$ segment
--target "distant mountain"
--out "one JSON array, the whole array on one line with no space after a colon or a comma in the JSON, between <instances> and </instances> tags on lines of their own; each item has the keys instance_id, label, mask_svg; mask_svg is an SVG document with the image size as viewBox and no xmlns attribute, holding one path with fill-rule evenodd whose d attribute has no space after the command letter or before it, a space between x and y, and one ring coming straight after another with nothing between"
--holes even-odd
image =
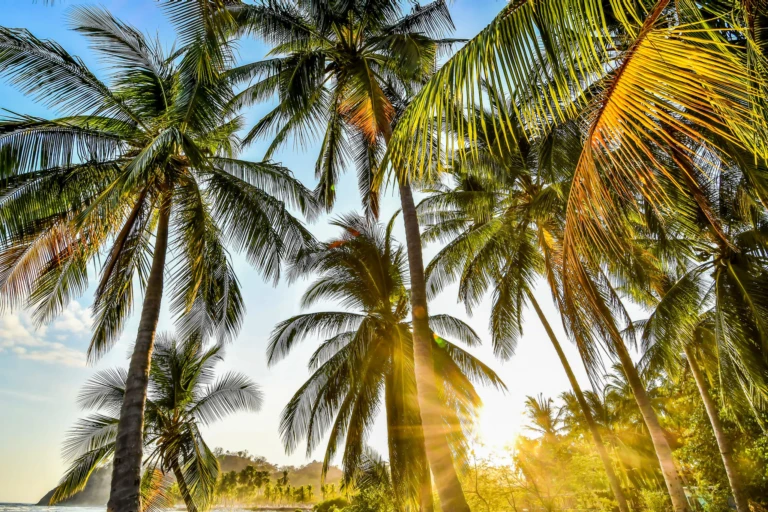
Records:
<instances>
[{"instance_id":1,"label":"distant mountain","mask_svg":"<svg viewBox=\"0 0 768 512\"><path fill-rule=\"evenodd\" d=\"M312 485L316 490L320 489L321 483L322 462L314 461L306 465L298 468L293 468L289 473L289 483L294 486ZM326 484L337 484L341 481L342 475L342 471L335 466L331 466L326 477Z\"/></svg>"},{"instance_id":2,"label":"distant mountain","mask_svg":"<svg viewBox=\"0 0 768 512\"><path fill-rule=\"evenodd\" d=\"M84 489L70 498L59 503L58 505L65 506L105 506L108 501L112 468L109 466L97 470L92 474ZM36 504L40 506L48 505L53 494L54 490L52 489Z\"/></svg>"},{"instance_id":3,"label":"distant mountain","mask_svg":"<svg viewBox=\"0 0 768 512\"><path fill-rule=\"evenodd\" d=\"M304 466L297 467L291 466L280 467L270 463L265 458L248 456L245 452L233 453L221 453L218 457L222 473L233 471L239 472L247 466L255 466L262 470L266 470L270 472L273 481L282 476L282 471L287 469L290 485L297 487L307 485L312 485L318 495L321 483L322 462L314 461ZM108 466L94 472L83 491L58 504L62 506L105 506L108 500L112 467ZM325 480L327 484L337 484L341 481L342 471L332 465ZM48 505L53 493L53 488L36 504L40 506Z\"/></svg>"}]
</instances>

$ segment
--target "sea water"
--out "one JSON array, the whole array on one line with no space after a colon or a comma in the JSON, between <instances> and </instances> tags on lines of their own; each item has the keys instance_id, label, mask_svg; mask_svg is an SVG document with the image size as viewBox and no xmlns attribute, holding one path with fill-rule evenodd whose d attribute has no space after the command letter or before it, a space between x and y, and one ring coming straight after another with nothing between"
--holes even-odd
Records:
<instances>
[{"instance_id":1,"label":"sea water","mask_svg":"<svg viewBox=\"0 0 768 512\"><path fill-rule=\"evenodd\" d=\"M64 506L40 506L29 504L5 503L0 503L0 512L105 512L106 506L102 507ZM248 510L235 508L233 509L228 508L214 509L210 512L252 512ZM260 509L259 512L282 512L276 509ZM183 505L173 510L184 511ZM282 509L283 512L286 510Z\"/></svg>"}]
</instances>

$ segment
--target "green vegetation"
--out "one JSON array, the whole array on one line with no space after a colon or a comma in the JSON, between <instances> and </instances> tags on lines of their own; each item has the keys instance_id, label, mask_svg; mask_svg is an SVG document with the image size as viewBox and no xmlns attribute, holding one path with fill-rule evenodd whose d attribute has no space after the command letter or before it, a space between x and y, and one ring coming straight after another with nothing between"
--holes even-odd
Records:
<instances>
[{"instance_id":1,"label":"green vegetation","mask_svg":"<svg viewBox=\"0 0 768 512\"><path fill-rule=\"evenodd\" d=\"M423 501L421 493L431 491L416 391L412 329L407 319L409 312L404 250L391 237L392 220L386 229L362 217L346 216L332 222L342 230L341 236L306 251L289 269L289 280L317 274L302 298L302 305L307 308L326 299L338 303L347 310L301 314L279 323L270 339L267 355L270 364L285 357L298 342L318 336L324 338L309 361L311 376L284 408L280 428L286 450L290 452L305 438L307 455L329 434L323 468L327 470L337 451L342 447L343 483L347 486L360 479L358 473L366 461L365 440L382 405L384 410L389 442L390 498L400 508L417 505ZM481 403L472 381L506 389L493 371L457 345L444 338L450 337L470 347L478 345L480 340L476 333L462 321L446 315L434 315L428 319L435 336L432 349L438 389L443 400L442 421L449 432L452 451L459 461L466 458L465 438Z\"/></svg>"},{"instance_id":2,"label":"green vegetation","mask_svg":"<svg viewBox=\"0 0 768 512\"><path fill-rule=\"evenodd\" d=\"M487 27L438 66L457 41L445 38L454 26L445 0L410 7L395 0L161 0L179 34L174 54L97 8L74 8L71 23L112 66L107 85L59 46L17 29L0 28L0 72L11 84L61 114L51 121L16 113L0 120L0 305L30 307L41 324L49 321L88 284L87 263L100 260L91 358L111 348L132 308L134 284L145 296L129 371L102 373L84 390L85 404L104 411L78 425L67 448L73 464L53 498L71 496L111 456L115 460L108 512L133 512L165 504L168 474L189 511L245 504L297 507L320 501L317 510L454 512L518 510L723 511L764 511L768 492L768 82L768 7L752 0L526 0L509 2ZM252 460L237 469L222 469L227 456L209 451L197 425L259 404L253 384L236 375L219 400L201 392L222 342L236 337L244 309L226 246L243 251L260 273L276 282L286 261L290 280L315 275L302 305L330 299L342 311L305 313L277 324L266 355L273 364L307 338L317 342L308 379L286 406L279 429L288 452L305 441L309 453L329 435L317 485L293 480L291 470ZM513 358L529 306L543 326L573 389L556 398L528 397L529 429L505 457L483 458L472 447L478 381L504 388L495 373L446 337L473 347L481 338L456 318L430 314L428 300L455 283L468 313L490 294L489 331L496 356ZM246 143L269 137L268 157L290 140L304 147L317 136L321 145L313 193L278 165L235 158ZM364 213L335 218L341 237L319 243L287 208L309 217L334 205L336 184L346 164L356 167ZM160 339L151 358L166 276L181 343ZM588 373L593 390L582 389L551 325L559 319ZM379 194L388 183L397 185L402 209L383 229L378 223ZM234 48L241 37L256 37L270 47L266 61L239 63ZM367 435L380 411L387 424L387 461L366 446ZM243 126L242 108L277 99L272 109L252 127ZM549 292L558 318L544 315L536 290ZM327 481L337 451L343 464L338 485ZM443 244L425 267L422 249L428 241ZM398 218L405 227L404 247L391 237ZM426 196L417 207L413 188Z\"/></svg>"},{"instance_id":3,"label":"green vegetation","mask_svg":"<svg viewBox=\"0 0 768 512\"><path fill-rule=\"evenodd\" d=\"M541 397L529 397L527 407L529 431L517 441L508 453L485 458L475 457L465 478L465 487L472 509L480 511L527 510L611 510L614 505L600 461L590 441L589 430L579 405L572 393L564 393L557 402ZM731 494L728 476L720 460L720 451L691 372L685 371L676 376L660 374L646 382L685 482L690 501L699 510L710 512L726 512ZM585 393L610 452L631 510L666 511L672 507L661 473L656 464L652 443L626 380L618 366L613 374L606 376L607 385L601 394ZM733 447L732 457L741 470L745 496L753 497L752 510L760 510L768 491L768 459L764 450L766 438L756 420L723 413L722 422Z\"/></svg>"},{"instance_id":4,"label":"green vegetation","mask_svg":"<svg viewBox=\"0 0 768 512\"><path fill-rule=\"evenodd\" d=\"M272 48L268 60L245 65L234 72L247 81L257 79L239 96L244 101L257 102L276 95L279 104L251 129L245 140L274 133L268 155L292 136L294 141L304 145L313 133L322 132L322 143L316 166L318 184L315 192L320 204L330 209L335 202L335 185L346 164L353 163L357 170L359 187L366 215L378 216L378 196L387 171L383 158L397 120L413 95L436 69L438 57L457 41L443 38L454 26L445 0L437 0L423 7L417 4L408 12L404 10L405 2L356 0L351 2L311 1L292 2L270 1L250 4L237 2L223 16L211 15L212 23L222 25L221 19L231 16L236 34L246 33L258 37ZM443 433L443 410L433 363L433 334L430 327L420 231L410 182L397 178L401 173L396 173L407 245L416 394L423 427L424 448L443 507L454 512L468 511L449 441ZM431 492L421 492L422 509L433 510ZM195 15L188 9L186 18L194 19Z\"/></svg>"},{"instance_id":5,"label":"green vegetation","mask_svg":"<svg viewBox=\"0 0 768 512\"><path fill-rule=\"evenodd\" d=\"M172 474L179 495L190 512L208 509L212 503L219 474L219 464L216 456L202 438L200 428L238 411L256 411L261 407L262 393L250 379L237 373L228 373L216 379L214 368L221 360L221 346L204 349L199 337L178 341L172 337L160 336L155 344L149 380L148 395L145 408L143 439L148 456L144 459L142 480L147 483L144 501L149 493L163 494L166 483L162 475ZM127 373L123 368L98 372L83 388L78 401L85 408L94 409L99 412L80 420L70 432L63 451L72 464L49 500L52 505L82 490L93 472L113 460L116 455L116 441L119 431L119 414L126 392Z\"/></svg>"},{"instance_id":6,"label":"green vegetation","mask_svg":"<svg viewBox=\"0 0 768 512\"><path fill-rule=\"evenodd\" d=\"M322 463L314 462L301 467L285 466L279 467L270 463L262 457L249 456L247 452L228 453L220 449L214 450L221 465L221 472L216 487L216 501L219 507L227 508L276 507L287 509L293 506L307 507L322 500L329 501L342 500L341 471L333 465L324 472Z\"/></svg>"}]
</instances>

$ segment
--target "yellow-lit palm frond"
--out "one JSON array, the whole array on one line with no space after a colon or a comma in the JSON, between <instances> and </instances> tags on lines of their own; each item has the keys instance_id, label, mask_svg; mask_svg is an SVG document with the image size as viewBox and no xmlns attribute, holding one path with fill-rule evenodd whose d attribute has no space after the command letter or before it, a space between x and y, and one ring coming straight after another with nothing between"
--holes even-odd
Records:
<instances>
[{"instance_id":1,"label":"yellow-lit palm frond","mask_svg":"<svg viewBox=\"0 0 768 512\"><path fill-rule=\"evenodd\" d=\"M693 2L661 0L651 3L557 0L531 0L512 3L482 32L453 57L422 90L400 120L391 142L389 155L396 168L419 176L437 162L475 156L478 142L484 135L500 141L494 150L503 153L519 137L537 140L563 119L579 119L585 135L568 199L563 258L565 280L571 281L570 292L591 287L587 283L575 284L579 276L593 275L593 270L579 271L580 265L594 266L608 258L620 262L626 256L627 218L637 213L640 203L669 215L676 206L666 193L674 188L692 196L706 214L709 207L695 184L717 178L721 158L733 151L747 152L756 162L766 160L766 120L762 113L761 79L752 60L757 52L745 52L743 41L751 41L751 31L736 24L743 17L735 6L728 13L705 10ZM491 118L463 115L492 102L498 114ZM445 126L453 127L451 134L440 133ZM433 136L445 139L434 145ZM512 102L498 100L508 95Z\"/></svg>"},{"instance_id":2,"label":"yellow-lit palm frond","mask_svg":"<svg viewBox=\"0 0 768 512\"><path fill-rule=\"evenodd\" d=\"M515 126L519 119L528 135L533 137L541 135L554 125L579 114L579 108L586 105L582 92L583 88L604 75L618 54L613 41L615 20L606 18L601 2L596 0L517 0L509 5L479 34L469 42L439 70L412 101L398 126L392 145L391 154L396 168L405 168L405 163L418 172L423 171L431 160L428 135L438 130L443 122L453 127L458 137L437 148L452 155L463 146L456 141L475 141L480 130L503 141L498 147L511 149L515 136ZM498 115L491 119L465 117L462 113L479 107L481 111L492 103L499 106ZM637 13L628 13L622 1L617 3L626 27L631 29L630 20L637 18ZM515 100L507 104L505 97L511 97ZM480 84L488 84L484 91Z\"/></svg>"},{"instance_id":3,"label":"yellow-lit palm frond","mask_svg":"<svg viewBox=\"0 0 768 512\"><path fill-rule=\"evenodd\" d=\"M564 264L568 269L581 265L583 259L594 266L607 257L620 262L626 253L626 217L635 212L641 200L664 213L674 213L675 205L665 192L671 186L692 194L704 213L709 212L709 206L695 184L698 178L715 179L721 156L728 149L724 146L746 148L756 159L764 160L767 154L764 139L766 121L754 115L753 79L745 62L725 43L711 44L712 31L702 23L685 26L669 26L663 16L666 2L661 2L649 18L621 64L607 81L587 114L589 123L586 137L573 179L567 206L564 242Z\"/></svg>"},{"instance_id":4,"label":"yellow-lit palm frond","mask_svg":"<svg viewBox=\"0 0 768 512\"><path fill-rule=\"evenodd\" d=\"M379 84L379 78L371 68L368 62L361 60L357 65L351 66L347 73L346 79L348 90L339 105L339 113L353 126L360 130L370 143L375 143L377 136L383 132L389 133L392 120L394 116L394 107L382 90Z\"/></svg>"},{"instance_id":5,"label":"yellow-lit palm frond","mask_svg":"<svg viewBox=\"0 0 768 512\"><path fill-rule=\"evenodd\" d=\"M511 4L483 31L447 62L414 100L399 124L393 140L391 155L395 163L407 163L417 172L423 172L434 155L428 149L428 134L438 131L442 122L455 127L457 137L450 138L436 149L452 155L463 148L463 141L475 142L480 131L493 134L510 145L515 135L515 125L519 118L526 137L537 138L564 119L583 116L586 110L601 110L603 99L593 100L592 88L598 85L613 84L632 62L637 63L635 77L642 71L647 78L636 85L650 95L657 94L662 107L673 106L671 115L695 116L697 121L705 121L704 128L719 119L739 141L751 148L762 145L762 126L747 126L741 123L747 110L753 122L762 119L756 108L761 81L755 69L764 64L756 51L745 52L742 46L728 43L732 38L747 42L747 49L756 47L750 32L737 24L741 18L736 12L724 23L725 14L719 13L718 24L713 23L715 14L697 9L694 3L662 0L646 9L631 9L635 3L615 1L604 11L601 2L589 0L528 0ZM501 105L494 119L464 118L460 112L492 103ZM509 105L497 100L508 95L515 99ZM640 119L641 112L625 112ZM655 115L655 108L641 114ZM481 93L480 83L489 85ZM706 95L696 94L706 88Z\"/></svg>"}]
</instances>

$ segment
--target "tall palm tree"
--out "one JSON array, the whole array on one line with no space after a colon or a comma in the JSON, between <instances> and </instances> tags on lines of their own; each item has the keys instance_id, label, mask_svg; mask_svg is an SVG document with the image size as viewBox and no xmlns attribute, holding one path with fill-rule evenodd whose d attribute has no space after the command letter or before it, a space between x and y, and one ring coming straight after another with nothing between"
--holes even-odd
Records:
<instances>
[{"instance_id":1,"label":"tall palm tree","mask_svg":"<svg viewBox=\"0 0 768 512\"><path fill-rule=\"evenodd\" d=\"M145 476L157 473L173 475L189 512L208 509L212 503L219 467L216 456L204 441L200 428L239 411L256 411L261 407L262 393L250 379L238 373L228 373L216 379L215 367L222 361L223 352L220 344L206 350L197 336L179 341L170 336L159 336L153 354L145 416L143 443L148 454L143 462ZM79 421L71 431L65 444L65 454L72 464L51 497L52 505L83 489L94 470L114 460L120 413L126 391L127 373L123 368L100 371L85 385L79 397L80 406L99 411Z\"/></svg>"},{"instance_id":2,"label":"tall palm tree","mask_svg":"<svg viewBox=\"0 0 768 512\"><path fill-rule=\"evenodd\" d=\"M750 168L754 164L739 154L722 167L717 181L711 182L693 177L690 186L700 195L700 200L688 199L687 214L662 225L652 221L647 230L648 242L662 264L661 272L668 276L648 320L638 323L647 365L651 368L662 365L672 375L686 364L692 373L716 438L737 507L740 511L748 509L743 483L732 457L729 439L724 431L700 362L711 359L724 391L722 395L725 402L738 407L744 403L754 412L765 407L768 388L768 332L765 321L768 314L768 299L764 291L768 285L768 213L762 203L759 187L754 186ZM702 354L714 354L712 358L701 358Z\"/></svg>"},{"instance_id":3,"label":"tall palm tree","mask_svg":"<svg viewBox=\"0 0 768 512\"><path fill-rule=\"evenodd\" d=\"M232 95L232 83L222 75L231 62L230 49L203 23L184 24L180 49L165 53L160 45L98 7L75 7L71 14L72 27L90 39L94 49L109 66L108 83L102 82L79 60L55 42L39 39L26 30L0 28L0 74L21 91L62 114L51 120L13 113L0 122L0 152L14 163L4 169L0 207L0 295L3 307L31 307L38 323L48 322L89 285L88 263L102 261L94 301L94 327L88 354L92 362L112 347L119 337L134 305L134 284L145 294L118 427L109 511L138 512L144 412L150 362L167 274L170 278L171 306L181 335L214 336L223 341L235 336L243 316L243 301L226 246L243 251L254 266L273 281L279 277L281 259L294 253L312 237L285 206L312 214L314 198L285 168L269 163L254 163L236 159L241 118L224 110Z\"/></svg>"},{"instance_id":4,"label":"tall palm tree","mask_svg":"<svg viewBox=\"0 0 768 512\"><path fill-rule=\"evenodd\" d=\"M489 289L493 287L490 328L496 354L503 359L511 357L523 330L523 311L527 304L532 306L544 328L566 373L605 470L611 488L621 512L629 512L627 502L591 410L572 369L552 328L533 293L536 278L545 277L557 306L562 302L561 257L564 201L573 167L572 151L578 144L579 131L573 123L564 123L539 143L531 144L521 140L506 153L497 152L503 142L489 134L478 134L477 159L457 164L450 172L451 184L436 183L430 196L419 204L418 210L427 227L424 237L426 241L439 240L447 243L427 266L428 292L438 294L450 281L459 281L459 297L470 313ZM497 108L475 113L489 121L499 112Z\"/></svg>"},{"instance_id":5,"label":"tall palm tree","mask_svg":"<svg viewBox=\"0 0 768 512\"><path fill-rule=\"evenodd\" d=\"M342 236L305 253L290 269L291 278L296 279L316 272L320 274L304 294L301 305L308 307L324 299L336 300L348 311L306 313L281 322L272 334L268 351L268 361L273 364L290 352L297 342L318 334L325 339L310 360L311 376L287 405L282 416L281 430L286 449L293 450L305 437L308 454L330 433L323 466L326 471L339 447L344 446L343 461L346 483L351 482L365 452L365 440L382 404L387 417L390 468L397 501L402 506L427 502L423 493L431 493L416 391L412 325L407 321L409 307L404 250L390 236L394 217L385 231L371 219L348 215L333 222L343 230ZM481 402L472 382L480 382L504 389L504 385L494 372L456 345L437 335L433 339L434 362L438 381L439 398L443 404L441 421L446 425L456 456L465 452L465 436ZM430 316L431 329L445 336L451 336L471 347L481 342L472 329L458 319L445 315Z\"/></svg>"},{"instance_id":6,"label":"tall palm tree","mask_svg":"<svg viewBox=\"0 0 768 512\"><path fill-rule=\"evenodd\" d=\"M564 311L570 328L581 331L587 345L602 342L621 360L649 428L675 510L690 509L670 451L612 315L615 299L606 281L599 278L601 265L609 261L628 270L633 262L627 242L633 236L627 222L646 202L666 217L675 215L677 204L666 191L678 186L708 210L693 186L688 186L690 176L706 176L711 160L717 161L734 150L750 153L753 161L764 162L767 155L764 77L766 50L762 33L767 21L763 6L751 1L711 2L672 2L668 0L605 3L600 0L538 0L510 2L490 25L452 57L409 104L389 147L394 166L416 176L428 171L423 155L428 151L440 154L472 156L474 144L465 149L462 138L440 137L441 127L458 123L458 131L473 140L480 131L498 133L511 144L517 136L513 126L520 122L525 139L539 139L562 121L580 118L586 128L567 201L563 243ZM489 125L471 117L465 121L454 113L509 95L515 99ZM753 165L751 179L765 199L765 170ZM490 86L488 95L477 92L483 82Z\"/></svg>"},{"instance_id":7,"label":"tall palm tree","mask_svg":"<svg viewBox=\"0 0 768 512\"><path fill-rule=\"evenodd\" d=\"M748 512L750 509L741 471L733 456L732 442L720 418L720 411L711 393L709 381L704 371L701 361L705 352L695 338L692 343L683 344L684 352L687 363L695 382L705 408L706 413L713 430L734 501L738 512ZM705 338L713 332L702 326L695 334L700 338Z\"/></svg>"},{"instance_id":8,"label":"tall palm tree","mask_svg":"<svg viewBox=\"0 0 768 512\"><path fill-rule=\"evenodd\" d=\"M628 492L630 485L637 489L647 488L649 483L655 488L663 484L652 444L630 389L630 393L627 398L622 394L618 394L612 386L608 385L598 393L590 390L584 392L584 396L603 439L617 465L618 474L623 474L622 480ZM590 428L584 421L583 409L573 393L567 392L561 395L568 413L565 418L566 428L570 431L588 432ZM614 374L607 377L609 383Z\"/></svg>"},{"instance_id":9,"label":"tall palm tree","mask_svg":"<svg viewBox=\"0 0 768 512\"><path fill-rule=\"evenodd\" d=\"M234 102L237 106L278 96L278 105L253 127L246 140L274 133L267 156L292 136L302 144L317 133L322 134L322 144L316 167L319 183L316 194L328 209L334 204L337 179L349 159L354 161L365 208L374 216L378 210L378 190L383 179L382 154L387 146L400 112L413 94L435 69L438 56L455 41L440 39L453 25L445 1L437 0L424 6L416 5L410 13L403 13L401 3L390 0L321 1L307 0L291 3L278 0L265 0L254 5L235 5L228 11L240 25L242 33L256 35L272 46L268 59L243 66L233 71L232 75L254 83L244 89ZM432 360L432 334L430 330L420 234L410 182L399 172L398 184L405 227L409 262L417 389L427 454L443 508L463 512L468 509L441 422L438 387Z\"/></svg>"}]
</instances>

